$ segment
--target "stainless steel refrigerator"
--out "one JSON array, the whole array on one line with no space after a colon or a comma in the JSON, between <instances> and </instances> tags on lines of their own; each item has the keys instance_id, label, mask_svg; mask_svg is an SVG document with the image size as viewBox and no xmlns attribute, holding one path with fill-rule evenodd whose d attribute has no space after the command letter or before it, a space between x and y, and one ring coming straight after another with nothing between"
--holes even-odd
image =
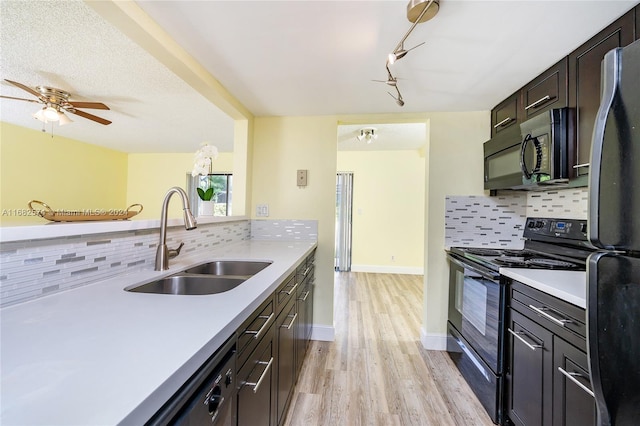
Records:
<instances>
[{"instance_id":1,"label":"stainless steel refrigerator","mask_svg":"<svg viewBox=\"0 0 640 426\"><path fill-rule=\"evenodd\" d=\"M599 250L589 257L587 270L588 350L591 378L596 401L599 425L640 425L640 42L636 41L631 45L608 52L602 63L601 103L594 128L589 182L589 239Z\"/></svg>"}]
</instances>

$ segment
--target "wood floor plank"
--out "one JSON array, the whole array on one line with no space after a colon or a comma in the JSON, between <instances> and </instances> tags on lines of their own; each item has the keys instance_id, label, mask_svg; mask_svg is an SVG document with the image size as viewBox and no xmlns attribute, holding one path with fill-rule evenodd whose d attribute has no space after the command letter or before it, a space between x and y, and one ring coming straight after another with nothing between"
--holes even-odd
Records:
<instances>
[{"instance_id":1,"label":"wood floor plank","mask_svg":"<svg viewBox=\"0 0 640 426\"><path fill-rule=\"evenodd\" d=\"M332 342L311 341L294 393L285 422L286 426L367 426L494 425L446 353L425 350L419 340L423 303L423 277L410 275L355 273L336 273L334 312L336 341Z\"/></svg>"}]
</instances>

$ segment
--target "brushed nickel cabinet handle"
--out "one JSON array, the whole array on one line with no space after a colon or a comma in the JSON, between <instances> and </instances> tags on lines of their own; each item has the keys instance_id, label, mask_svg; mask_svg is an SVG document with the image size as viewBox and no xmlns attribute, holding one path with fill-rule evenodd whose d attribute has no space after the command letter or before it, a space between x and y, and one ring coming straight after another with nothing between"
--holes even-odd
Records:
<instances>
[{"instance_id":1,"label":"brushed nickel cabinet handle","mask_svg":"<svg viewBox=\"0 0 640 426\"><path fill-rule=\"evenodd\" d=\"M543 348L542 347L541 345L534 345L528 342L521 336L519 335L523 332L515 332L509 328L508 327L508 332L510 333L528 347L532 350L534 351L539 348Z\"/></svg>"},{"instance_id":2,"label":"brushed nickel cabinet handle","mask_svg":"<svg viewBox=\"0 0 640 426\"><path fill-rule=\"evenodd\" d=\"M297 283L289 290L283 290L279 292L281 293L285 293L289 296L294 292L297 287L298 287L299 283Z\"/></svg>"},{"instance_id":3,"label":"brushed nickel cabinet handle","mask_svg":"<svg viewBox=\"0 0 640 426\"><path fill-rule=\"evenodd\" d=\"M586 167L590 167L590 163L582 163L584 164L574 165L573 168L576 169Z\"/></svg>"},{"instance_id":4,"label":"brushed nickel cabinet handle","mask_svg":"<svg viewBox=\"0 0 640 426\"><path fill-rule=\"evenodd\" d=\"M583 377L583 375L579 373L572 372L572 373L567 372L567 371L560 367L558 367L558 369L561 373L575 384L592 397L594 397L594 394L592 390L591 390L575 378L576 377Z\"/></svg>"},{"instance_id":5,"label":"brushed nickel cabinet handle","mask_svg":"<svg viewBox=\"0 0 640 426\"><path fill-rule=\"evenodd\" d=\"M254 334L254 339L258 339L262 332L266 329L268 324L270 323L274 316L274 313L271 313L268 317L264 316L260 316L259 318L266 318L266 320L262 327L257 331L249 330L245 331L246 334Z\"/></svg>"},{"instance_id":6,"label":"brushed nickel cabinet handle","mask_svg":"<svg viewBox=\"0 0 640 426\"><path fill-rule=\"evenodd\" d=\"M552 99L550 95L547 95L543 97L534 102L529 105L525 107L525 110L529 110L531 108L535 108L540 105L540 104Z\"/></svg>"},{"instance_id":7,"label":"brushed nickel cabinet handle","mask_svg":"<svg viewBox=\"0 0 640 426\"><path fill-rule=\"evenodd\" d=\"M305 292L305 294L302 298L298 298L299 301L304 301L302 302L306 301L310 293L310 291L306 291L308 292Z\"/></svg>"},{"instance_id":8,"label":"brushed nickel cabinet handle","mask_svg":"<svg viewBox=\"0 0 640 426\"><path fill-rule=\"evenodd\" d=\"M494 128L497 128L502 126L506 124L507 123L511 122L513 119L510 117L508 117L503 120L495 125L494 124Z\"/></svg>"},{"instance_id":9,"label":"brushed nickel cabinet handle","mask_svg":"<svg viewBox=\"0 0 640 426\"><path fill-rule=\"evenodd\" d=\"M261 384L267 375L268 372L271 367L274 360L272 356L268 362L260 361L256 363L264 366L266 363L266 367L259 379L254 383L249 382L245 382L245 385L252 386L254 386L253 391L256 394Z\"/></svg>"},{"instance_id":10,"label":"brushed nickel cabinet handle","mask_svg":"<svg viewBox=\"0 0 640 426\"><path fill-rule=\"evenodd\" d=\"M280 327L285 328L289 331L295 322L298 316L298 312L297 314L296 312L288 326L283 325Z\"/></svg>"},{"instance_id":11,"label":"brushed nickel cabinet handle","mask_svg":"<svg viewBox=\"0 0 640 426\"><path fill-rule=\"evenodd\" d=\"M545 307L539 308L538 308L530 304L529 307L533 310L539 315L550 320L551 321L560 326L563 327L568 323L570 323L573 321L566 319L559 319L553 316L546 312L550 309Z\"/></svg>"}]
</instances>

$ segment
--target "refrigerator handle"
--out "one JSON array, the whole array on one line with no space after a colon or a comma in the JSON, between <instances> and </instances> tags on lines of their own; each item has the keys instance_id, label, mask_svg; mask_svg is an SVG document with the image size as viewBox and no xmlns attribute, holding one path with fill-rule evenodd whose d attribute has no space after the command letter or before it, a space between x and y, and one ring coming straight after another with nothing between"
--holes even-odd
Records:
<instances>
[{"instance_id":1,"label":"refrigerator handle","mask_svg":"<svg viewBox=\"0 0 640 426\"><path fill-rule=\"evenodd\" d=\"M620 61L622 49L617 48L608 52L605 56L602 62L601 95L601 102L597 113L592 137L591 156L589 175L589 199L588 222L588 234L590 242L597 247L605 248L600 241L599 223L600 191L599 185L601 173L604 136L606 123L615 97L618 89L620 74Z\"/></svg>"}]
</instances>

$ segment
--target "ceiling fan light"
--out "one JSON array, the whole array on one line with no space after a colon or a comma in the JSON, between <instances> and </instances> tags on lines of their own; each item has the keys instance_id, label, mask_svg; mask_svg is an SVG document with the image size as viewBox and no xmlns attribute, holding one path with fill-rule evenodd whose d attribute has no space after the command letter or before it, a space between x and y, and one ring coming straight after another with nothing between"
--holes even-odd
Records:
<instances>
[{"instance_id":1,"label":"ceiling fan light","mask_svg":"<svg viewBox=\"0 0 640 426\"><path fill-rule=\"evenodd\" d=\"M58 114L59 121L59 125L62 126L70 123L74 121L72 120L61 111Z\"/></svg>"},{"instance_id":2,"label":"ceiling fan light","mask_svg":"<svg viewBox=\"0 0 640 426\"><path fill-rule=\"evenodd\" d=\"M44 115L44 111L43 109L39 109L36 113L33 114L33 117L45 123L47 122L47 121Z\"/></svg>"},{"instance_id":3,"label":"ceiling fan light","mask_svg":"<svg viewBox=\"0 0 640 426\"><path fill-rule=\"evenodd\" d=\"M46 121L57 121L60 119L59 114L59 112L54 108L50 106L48 106L41 111L43 111L43 115Z\"/></svg>"}]
</instances>

